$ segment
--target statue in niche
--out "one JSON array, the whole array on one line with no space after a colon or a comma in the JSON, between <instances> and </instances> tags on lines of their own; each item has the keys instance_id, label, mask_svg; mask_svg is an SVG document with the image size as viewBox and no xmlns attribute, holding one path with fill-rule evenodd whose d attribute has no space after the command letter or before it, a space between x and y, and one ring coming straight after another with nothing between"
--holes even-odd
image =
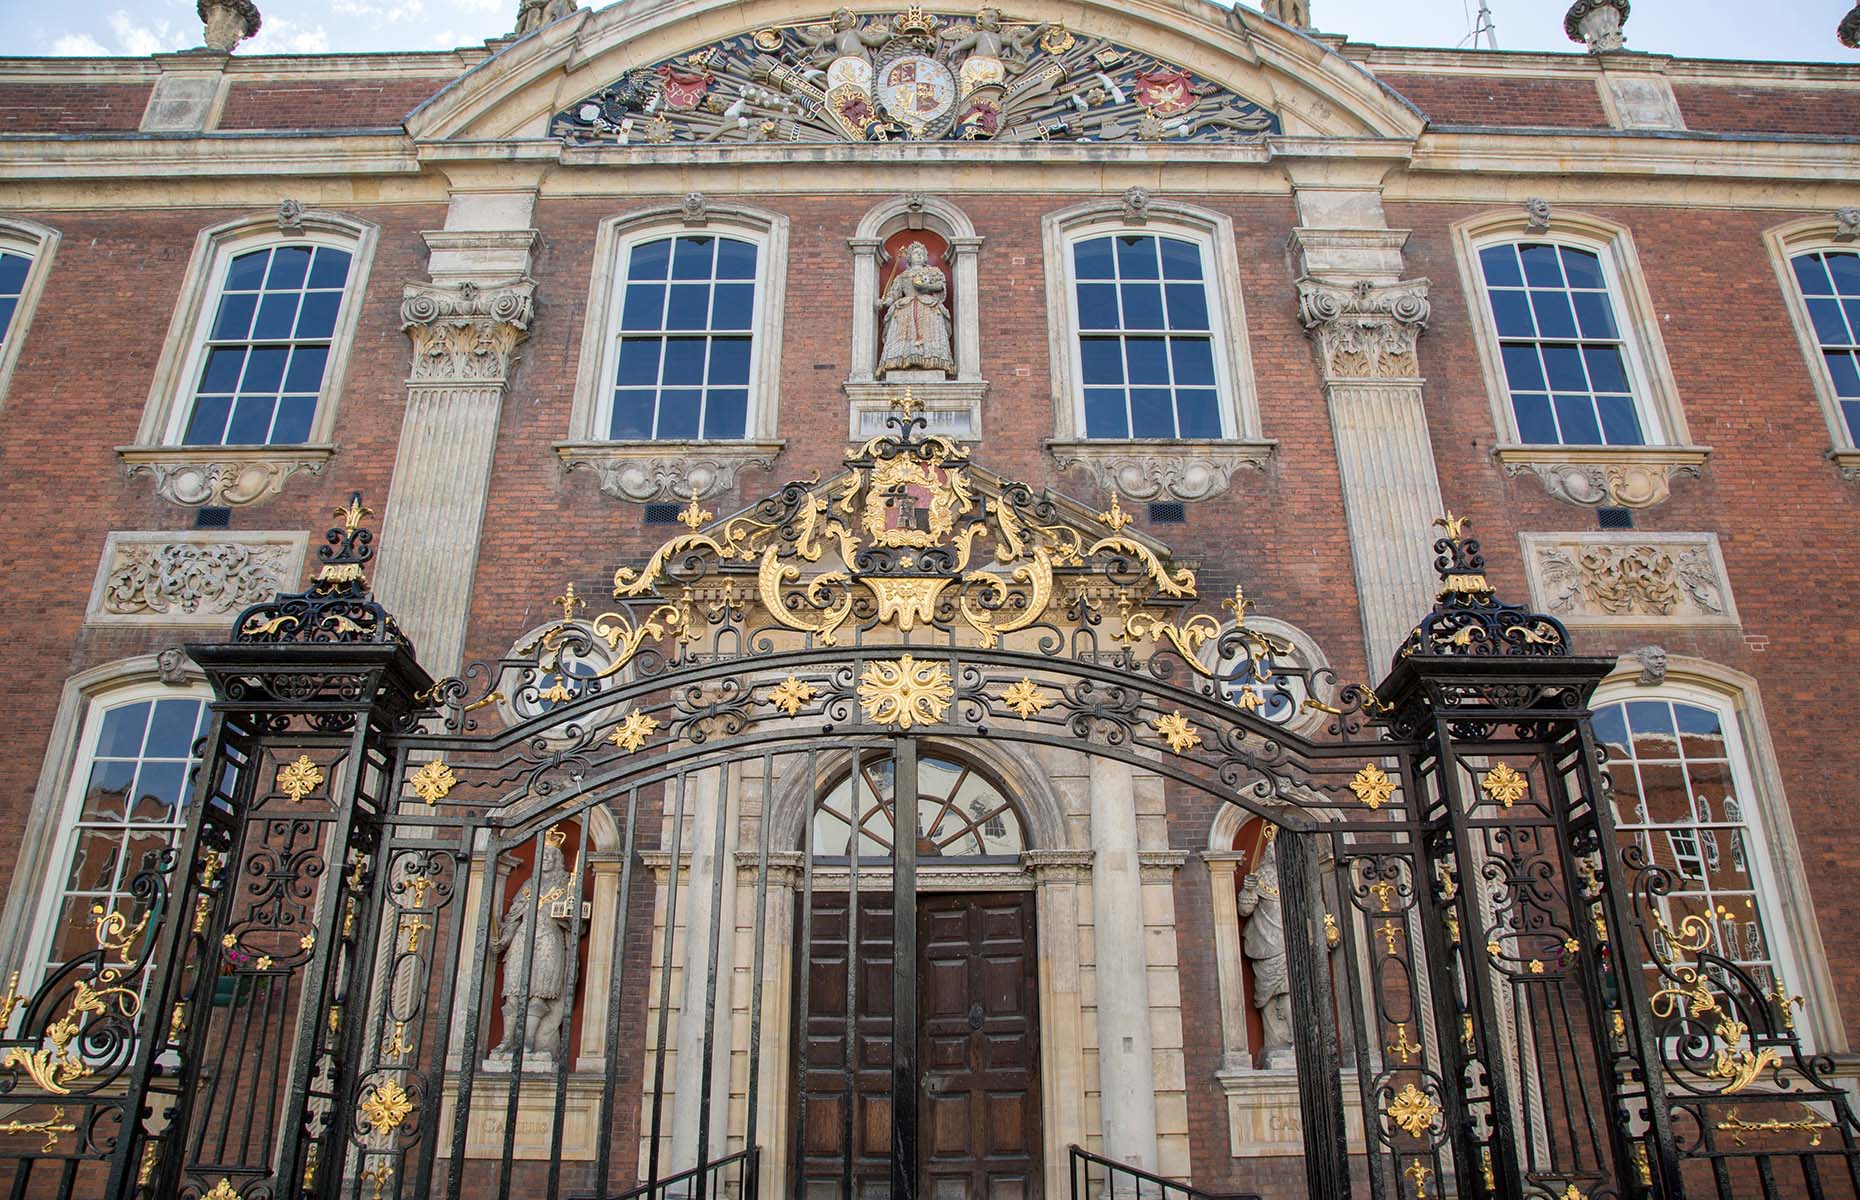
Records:
<instances>
[{"instance_id":1,"label":"statue in niche","mask_svg":"<svg viewBox=\"0 0 1860 1200\"><path fill-rule=\"evenodd\" d=\"M538 871L512 898L497 929L494 944L499 964L502 993L503 1036L491 1055L492 1063L507 1066L521 1044L526 1069L549 1069L559 1047L566 1004L569 964L578 947L580 915L571 904L572 878L562 854L567 832L558 826L546 835ZM527 1005L520 1003L527 988Z\"/></svg>"},{"instance_id":2,"label":"statue in niche","mask_svg":"<svg viewBox=\"0 0 1860 1200\"><path fill-rule=\"evenodd\" d=\"M1261 837L1255 869L1244 877L1238 899L1238 912L1248 918L1243 935L1243 950L1253 971L1252 1000L1261 1017L1263 1044L1254 1063L1259 1069L1274 1069L1291 1066L1294 1052L1290 1005L1289 978L1277 864L1273 846L1277 826L1267 825Z\"/></svg>"},{"instance_id":3,"label":"statue in niche","mask_svg":"<svg viewBox=\"0 0 1860 1200\"><path fill-rule=\"evenodd\" d=\"M522 36L573 13L578 9L577 0L522 0L519 11L515 35Z\"/></svg>"},{"instance_id":4,"label":"statue in niche","mask_svg":"<svg viewBox=\"0 0 1860 1200\"><path fill-rule=\"evenodd\" d=\"M913 241L905 248L905 262L892 279L880 301L883 336L877 375L882 380L891 372L912 371L932 371L948 376L956 371L951 348L951 314L947 303L948 281L945 272L930 263L928 249L921 241Z\"/></svg>"}]
</instances>

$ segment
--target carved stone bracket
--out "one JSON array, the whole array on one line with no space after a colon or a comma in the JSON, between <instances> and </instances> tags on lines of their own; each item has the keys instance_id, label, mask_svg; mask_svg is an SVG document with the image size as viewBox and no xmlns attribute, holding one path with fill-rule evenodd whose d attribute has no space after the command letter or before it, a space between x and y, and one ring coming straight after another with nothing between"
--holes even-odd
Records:
<instances>
[{"instance_id":1,"label":"carved stone bracket","mask_svg":"<svg viewBox=\"0 0 1860 1200\"><path fill-rule=\"evenodd\" d=\"M1198 502L1228 491L1233 473L1243 467L1263 472L1276 449L1275 441L1207 440L1051 440L1045 444L1059 468L1084 467L1104 491L1115 491L1125 499Z\"/></svg>"},{"instance_id":2,"label":"carved stone bracket","mask_svg":"<svg viewBox=\"0 0 1860 1200\"><path fill-rule=\"evenodd\" d=\"M1021 855L1022 861L1037 884L1046 883L1085 883L1090 881L1094 852L1087 850L1028 850Z\"/></svg>"},{"instance_id":3,"label":"carved stone bracket","mask_svg":"<svg viewBox=\"0 0 1860 1200\"><path fill-rule=\"evenodd\" d=\"M1734 625L1739 623L1717 537L1709 533L1528 533L1520 535L1534 605L1571 625ZM1643 670L1653 666L1643 657Z\"/></svg>"},{"instance_id":4,"label":"carved stone bracket","mask_svg":"<svg viewBox=\"0 0 1860 1200\"><path fill-rule=\"evenodd\" d=\"M1552 496L1585 507L1647 508L1662 502L1670 495L1671 479L1680 476L1700 478L1709 447L1621 447L1571 448L1524 446L1500 446L1493 452L1511 478L1528 472L1536 476Z\"/></svg>"},{"instance_id":5,"label":"carved stone bracket","mask_svg":"<svg viewBox=\"0 0 1860 1200\"><path fill-rule=\"evenodd\" d=\"M1829 452L1829 457L1837 467L1843 480L1850 482L1860 482L1860 451L1848 450L1834 450Z\"/></svg>"},{"instance_id":6,"label":"carved stone bracket","mask_svg":"<svg viewBox=\"0 0 1860 1200\"><path fill-rule=\"evenodd\" d=\"M1145 851L1138 854L1140 879L1144 882L1172 883L1176 874L1189 859L1186 851Z\"/></svg>"},{"instance_id":7,"label":"carved stone bracket","mask_svg":"<svg viewBox=\"0 0 1860 1200\"><path fill-rule=\"evenodd\" d=\"M687 501L695 492L700 502L735 488L739 471L748 468L772 469L786 441L672 441L561 443L555 447L565 472L587 470L597 474L601 491L616 498L637 503Z\"/></svg>"},{"instance_id":8,"label":"carved stone bracket","mask_svg":"<svg viewBox=\"0 0 1860 1200\"><path fill-rule=\"evenodd\" d=\"M1330 282L1307 277L1299 281L1300 320L1317 341L1327 380L1414 380L1419 378L1417 343L1431 313L1427 280L1419 279L1390 284Z\"/></svg>"},{"instance_id":9,"label":"carved stone bracket","mask_svg":"<svg viewBox=\"0 0 1860 1200\"><path fill-rule=\"evenodd\" d=\"M518 277L494 285L413 283L405 286L401 311L403 326L415 345L409 383L419 384L502 383L507 379L517 345L526 338L534 313L534 281Z\"/></svg>"},{"instance_id":10,"label":"carved stone bracket","mask_svg":"<svg viewBox=\"0 0 1860 1200\"><path fill-rule=\"evenodd\" d=\"M304 532L113 532L108 536L85 619L92 624L226 625L244 607L266 601L298 584L309 539Z\"/></svg>"},{"instance_id":11,"label":"carved stone bracket","mask_svg":"<svg viewBox=\"0 0 1860 1200\"><path fill-rule=\"evenodd\" d=\"M1576 0L1567 11L1564 22L1565 35L1572 41L1585 44L1592 54L1619 51L1625 49L1625 40L1622 29L1630 15L1630 0Z\"/></svg>"},{"instance_id":12,"label":"carved stone bracket","mask_svg":"<svg viewBox=\"0 0 1860 1200\"><path fill-rule=\"evenodd\" d=\"M253 504L278 494L288 479L299 470L320 476L336 448L331 445L306 445L277 448L198 446L157 447L127 446L116 450L128 477L148 476L154 479L155 490L162 498L187 507L237 507Z\"/></svg>"}]
</instances>

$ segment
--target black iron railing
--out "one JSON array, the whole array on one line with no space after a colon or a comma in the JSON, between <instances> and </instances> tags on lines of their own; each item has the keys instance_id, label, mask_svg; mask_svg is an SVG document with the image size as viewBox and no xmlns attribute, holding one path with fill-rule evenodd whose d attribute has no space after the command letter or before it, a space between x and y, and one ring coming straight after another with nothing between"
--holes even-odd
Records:
<instances>
[{"instance_id":1,"label":"black iron railing","mask_svg":"<svg viewBox=\"0 0 1860 1200\"><path fill-rule=\"evenodd\" d=\"M1070 1149L1069 1174L1071 1200L1213 1200L1261 1200L1257 1195L1250 1193L1213 1194L1202 1191L1180 1181L1168 1179L1084 1150L1074 1144Z\"/></svg>"},{"instance_id":2,"label":"black iron railing","mask_svg":"<svg viewBox=\"0 0 1860 1200\"><path fill-rule=\"evenodd\" d=\"M605 1200L756 1200L759 1169L759 1147L751 1147L653 1182L646 1183L625 1192L608 1196ZM576 1196L571 1200L600 1200L592 1196Z\"/></svg>"}]
</instances>

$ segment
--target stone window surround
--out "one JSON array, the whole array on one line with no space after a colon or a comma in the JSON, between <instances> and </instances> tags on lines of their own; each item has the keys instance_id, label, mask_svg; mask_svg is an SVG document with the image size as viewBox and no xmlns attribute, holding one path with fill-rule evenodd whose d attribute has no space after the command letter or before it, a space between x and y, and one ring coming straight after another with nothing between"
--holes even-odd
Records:
<instances>
[{"instance_id":1,"label":"stone window surround","mask_svg":"<svg viewBox=\"0 0 1860 1200\"><path fill-rule=\"evenodd\" d=\"M1795 256L1820 251L1860 253L1860 241L1841 240L1842 228L1832 214L1795 220L1765 231L1764 238L1783 295L1829 429L1831 442L1828 456L1845 480L1860 480L1860 447L1849 436L1804 298L1794 276L1791 261Z\"/></svg>"},{"instance_id":2,"label":"stone window surround","mask_svg":"<svg viewBox=\"0 0 1860 1200\"><path fill-rule=\"evenodd\" d=\"M60 832L70 805L73 780L82 761L83 737L105 707L142 698L211 697L201 671L176 647L164 652L113 661L74 674L65 681L47 740L20 845L20 857L8 886L4 916L0 918L0 961L9 969L26 970L26 955L42 939L40 901L45 880L68 848Z\"/></svg>"},{"instance_id":3,"label":"stone window surround","mask_svg":"<svg viewBox=\"0 0 1860 1200\"><path fill-rule=\"evenodd\" d=\"M1768 931L1785 977L1805 998L1796 1020L1806 1051L1839 1054L1848 1049L1845 1027L1822 940L1814 901L1804 877L1801 849L1756 679L1739 671L1700 658L1671 654L1663 683L1641 684L1643 664L1630 654L1601 683L1590 702L1590 708L1636 699L1663 698L1709 707L1734 722L1736 733L1731 753L1734 776L1741 775L1751 798L1744 815L1762 845L1762 855L1754 856L1762 870L1758 891L1771 904Z\"/></svg>"},{"instance_id":4,"label":"stone window surround","mask_svg":"<svg viewBox=\"0 0 1860 1200\"><path fill-rule=\"evenodd\" d=\"M738 471L748 466L770 469L786 443L778 438L779 388L790 220L785 215L752 206L722 203L700 197L696 203L661 204L603 219L598 228L567 440L554 446L565 471L584 469L597 474L602 492L636 503L705 500L735 488ZM752 335L750 392L744 440L607 440L600 422L608 409L616 352L619 303L623 292L622 255L636 243L688 233L727 234L758 246L757 319Z\"/></svg>"},{"instance_id":5,"label":"stone window surround","mask_svg":"<svg viewBox=\"0 0 1860 1200\"><path fill-rule=\"evenodd\" d=\"M1553 210L1548 230L1532 230L1530 216L1520 207L1484 213L1453 224L1452 236L1499 441L1492 451L1507 476L1534 473L1552 496L1580 506L1651 507L1667 498L1674 475L1699 476L1711 448L1692 444L1660 330L1658 313L1648 292L1630 230L1614 221L1558 207ZM1642 446L1567 446L1520 443L1478 251L1494 244L1521 241L1561 244L1595 253L1601 260L1623 339L1629 375L1647 444Z\"/></svg>"},{"instance_id":6,"label":"stone window surround","mask_svg":"<svg viewBox=\"0 0 1860 1200\"><path fill-rule=\"evenodd\" d=\"M334 453L338 408L379 233L377 225L345 214L306 209L289 229L283 226L277 209L227 221L200 231L182 283L134 444L116 448L128 476L152 475L159 496L186 507L213 505L242 506L274 496L298 469L319 475ZM308 441L296 446L187 446L180 443L217 298L231 259L239 253L279 244L330 245L350 251L352 262Z\"/></svg>"},{"instance_id":7,"label":"stone window surround","mask_svg":"<svg viewBox=\"0 0 1860 1200\"><path fill-rule=\"evenodd\" d=\"M1262 435L1232 218L1218 212L1160 197L1147 197L1138 219L1133 219L1124 198L1109 197L1046 213L1042 218L1050 366L1053 385L1054 436L1044 444L1060 467L1085 466L1100 486L1134 500L1204 501L1227 490L1232 473L1243 466L1263 471L1278 444ZM1083 436L1078 336L1069 250L1072 243L1083 238L1118 233L1155 234L1194 240L1206 253L1206 282L1225 435L1219 439L1088 439Z\"/></svg>"},{"instance_id":8,"label":"stone window surround","mask_svg":"<svg viewBox=\"0 0 1860 1200\"><path fill-rule=\"evenodd\" d=\"M922 401L925 412L961 412L967 416L969 433L961 440L979 442L982 434L981 403L989 388L981 373L981 338L979 316L979 257L983 241L964 211L945 199L920 193L896 195L868 209L848 242L853 257L851 361L844 389L849 399L849 438L857 443L871 435L864 427L867 413L890 414L891 399L903 385L875 379L879 347L879 280L883 265L877 260L884 241L898 232L921 229L937 234L948 243L949 286L954 324L951 332L958 373L954 379L910 383L915 398Z\"/></svg>"},{"instance_id":9,"label":"stone window surround","mask_svg":"<svg viewBox=\"0 0 1860 1200\"><path fill-rule=\"evenodd\" d=\"M0 251L23 256L30 260L26 279L0 349L0 412L3 408L13 371L21 354L33 315L45 286L61 236L56 230L35 222L14 218L0 218Z\"/></svg>"}]
</instances>

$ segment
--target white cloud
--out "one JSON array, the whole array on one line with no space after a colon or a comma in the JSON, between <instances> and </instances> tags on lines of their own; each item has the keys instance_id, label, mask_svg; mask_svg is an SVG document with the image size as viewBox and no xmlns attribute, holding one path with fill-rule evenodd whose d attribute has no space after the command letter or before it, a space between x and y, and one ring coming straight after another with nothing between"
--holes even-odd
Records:
<instances>
[{"instance_id":1,"label":"white cloud","mask_svg":"<svg viewBox=\"0 0 1860 1200\"><path fill-rule=\"evenodd\" d=\"M386 23L399 23L420 20L425 16L424 0L331 0L330 10L333 16L368 18L377 26Z\"/></svg>"},{"instance_id":2,"label":"white cloud","mask_svg":"<svg viewBox=\"0 0 1860 1200\"><path fill-rule=\"evenodd\" d=\"M168 20L159 21L151 26L138 24L128 11L115 10L109 18L111 28L123 53L139 57L186 48L191 43L189 38L177 32Z\"/></svg>"},{"instance_id":3,"label":"white cloud","mask_svg":"<svg viewBox=\"0 0 1860 1200\"><path fill-rule=\"evenodd\" d=\"M322 24L301 24L287 18L266 16L259 33L254 39L241 45L240 54L317 54L330 52L330 39Z\"/></svg>"},{"instance_id":4,"label":"white cloud","mask_svg":"<svg viewBox=\"0 0 1860 1200\"><path fill-rule=\"evenodd\" d=\"M49 53L54 56L102 57L110 55L110 51L95 38L88 34L67 34L59 37L52 44Z\"/></svg>"}]
</instances>

